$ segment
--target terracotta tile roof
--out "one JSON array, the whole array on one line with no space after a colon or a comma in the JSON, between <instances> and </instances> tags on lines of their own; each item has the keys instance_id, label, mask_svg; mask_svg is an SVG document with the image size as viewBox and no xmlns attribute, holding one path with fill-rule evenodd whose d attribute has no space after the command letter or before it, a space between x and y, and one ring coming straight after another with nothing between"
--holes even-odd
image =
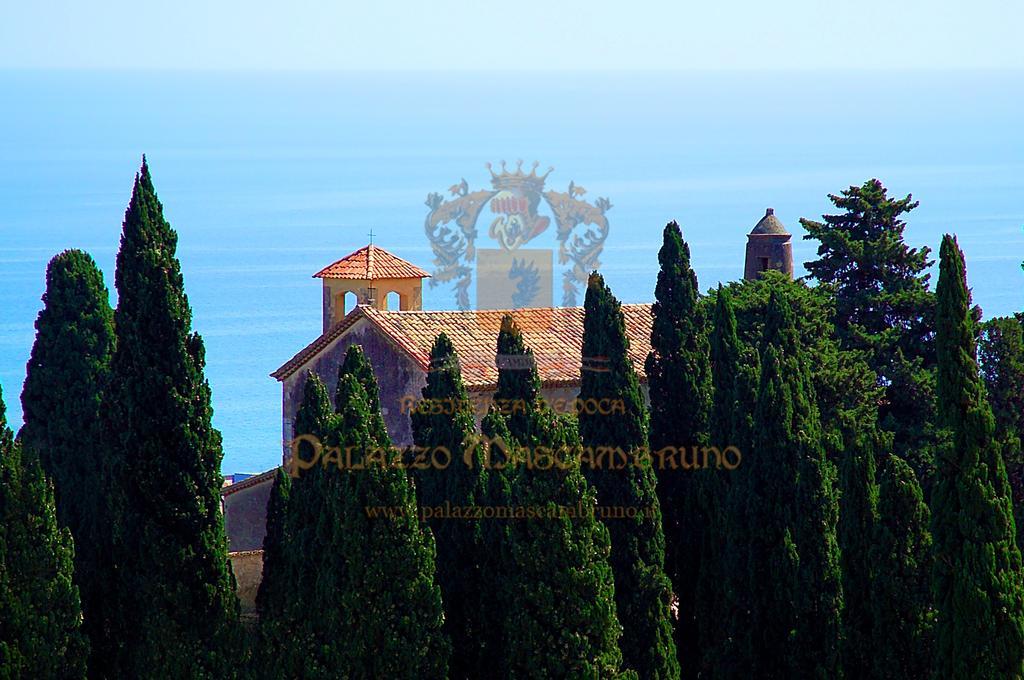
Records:
<instances>
[{"instance_id":1,"label":"terracotta tile roof","mask_svg":"<svg viewBox=\"0 0 1024 680\"><path fill-rule=\"evenodd\" d=\"M583 307L464 311L383 311L367 306L359 306L338 323L273 373L272 377L285 380L361 319L367 319L424 370L428 369L430 349L436 336L443 331L449 336L459 356L464 380L469 389L477 390L493 388L497 379L495 360L496 342L502 316L511 313L522 331L527 346L533 349L541 379L547 387L572 385L578 382L582 347ZM630 355L639 377L644 380L644 362L650 350L651 304L626 304L623 308L630 345Z\"/></svg>"},{"instance_id":2,"label":"terracotta tile roof","mask_svg":"<svg viewBox=\"0 0 1024 680\"><path fill-rule=\"evenodd\" d=\"M368 280L391 279L428 278L430 274L407 261L394 255L386 250L373 245L368 245L329 265L314 275L313 278Z\"/></svg>"}]
</instances>

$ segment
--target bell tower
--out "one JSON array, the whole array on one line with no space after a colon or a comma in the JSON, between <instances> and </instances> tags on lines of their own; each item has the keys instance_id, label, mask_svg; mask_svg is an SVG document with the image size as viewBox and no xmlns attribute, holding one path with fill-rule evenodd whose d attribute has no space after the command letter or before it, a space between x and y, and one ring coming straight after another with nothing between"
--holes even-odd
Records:
<instances>
[{"instance_id":1,"label":"bell tower","mask_svg":"<svg viewBox=\"0 0 1024 680\"><path fill-rule=\"evenodd\" d=\"M749 234L746 249L744 280L754 280L760 277L762 272L769 270L780 271L792 279L794 274L794 267L792 251L792 237L775 215L773 208L767 208L766 213Z\"/></svg>"},{"instance_id":2,"label":"bell tower","mask_svg":"<svg viewBox=\"0 0 1024 680\"><path fill-rule=\"evenodd\" d=\"M381 248L370 244L329 265L312 276L323 280L323 332L327 331L358 305L368 305L380 310L388 310L388 295L393 292L399 297L398 310L422 310L422 281L430 276L427 272Z\"/></svg>"}]
</instances>

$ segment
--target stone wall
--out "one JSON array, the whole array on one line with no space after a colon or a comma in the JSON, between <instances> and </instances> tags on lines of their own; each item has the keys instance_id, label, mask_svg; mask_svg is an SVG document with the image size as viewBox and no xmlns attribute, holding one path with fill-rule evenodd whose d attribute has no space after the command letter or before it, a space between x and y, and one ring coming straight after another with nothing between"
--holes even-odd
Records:
<instances>
[{"instance_id":1,"label":"stone wall","mask_svg":"<svg viewBox=\"0 0 1024 680\"><path fill-rule=\"evenodd\" d=\"M779 271L792 278L794 274L794 266L792 250L792 237L788 234L749 234L746 252L744 278L748 280L756 280L764 269L763 263L767 263L767 269Z\"/></svg>"},{"instance_id":2,"label":"stone wall","mask_svg":"<svg viewBox=\"0 0 1024 680\"><path fill-rule=\"evenodd\" d=\"M249 550L251 551L230 552L229 557L232 569L236 582L236 593L239 599L241 613L243 620L256 618L256 607L255 600L262 577L263 557L263 550Z\"/></svg>"},{"instance_id":3,"label":"stone wall","mask_svg":"<svg viewBox=\"0 0 1024 680\"><path fill-rule=\"evenodd\" d=\"M245 480L222 490L222 507L224 514L225 529L228 539L228 548L229 552L254 550L262 548L266 530L265 523L266 509L273 483L274 473L258 475L259 479Z\"/></svg>"},{"instance_id":4,"label":"stone wall","mask_svg":"<svg viewBox=\"0 0 1024 680\"><path fill-rule=\"evenodd\" d=\"M374 327L371 321L363 319L328 346L307 364L283 381L283 461L289 457L288 443L294 436L294 418L302 399L307 370L313 370L325 383L333 401L338 372L348 347L354 344L361 345L374 370L379 386L383 417L393 441L398 447L412 444L412 432L408 413L403 413L402 403L405 397L419 398L425 379L425 373L417 364Z\"/></svg>"}]
</instances>

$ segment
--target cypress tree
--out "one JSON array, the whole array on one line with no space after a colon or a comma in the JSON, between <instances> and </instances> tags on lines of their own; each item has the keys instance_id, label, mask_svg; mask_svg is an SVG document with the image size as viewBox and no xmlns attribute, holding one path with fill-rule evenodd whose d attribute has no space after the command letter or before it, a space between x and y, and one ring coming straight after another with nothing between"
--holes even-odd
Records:
<instances>
[{"instance_id":1,"label":"cypress tree","mask_svg":"<svg viewBox=\"0 0 1024 680\"><path fill-rule=\"evenodd\" d=\"M938 300L937 331L939 413L942 425L951 431L952 443L940 449L932 500L932 530L936 556L932 586L938 611L935 678L1009 678L1024 675L1024 606L1020 552L1015 543L1016 536L1005 469L994 433L994 421L977 367L975 337L963 256L954 237L945 235L940 251L940 276L937 289Z\"/></svg>"},{"instance_id":2,"label":"cypress tree","mask_svg":"<svg viewBox=\"0 0 1024 680\"><path fill-rule=\"evenodd\" d=\"M701 473L701 505L708 519L703 547L705 561L697 585L696 610L705 613L699 619L704 622L699 629L702 669L712 677L732 677L729 670L737 666L736 638L746 629L745 617L746 608L741 595L743 585L737 578L746 571L742 556L743 540L740 534L744 528L742 516L736 512L742 503L740 481L734 478L745 471L741 459L740 467L730 472L706 470ZM710 444L721 449L733 445L744 454L750 447L740 438L745 430L740 421L745 409L752 413L754 403L744 403L741 358L744 350L738 338L736 318L730 293L720 285L716 294L710 340L713 396L710 420Z\"/></svg>"},{"instance_id":3,"label":"cypress tree","mask_svg":"<svg viewBox=\"0 0 1024 680\"><path fill-rule=\"evenodd\" d=\"M837 510L831 465L825 458L814 393L789 303L773 291L768 308L763 340L762 367L746 492L746 518L758 530L749 532L747 566L751 617L747 659L760 677L834 677L838 670L839 620L842 598L835 530Z\"/></svg>"},{"instance_id":4,"label":"cypress tree","mask_svg":"<svg viewBox=\"0 0 1024 680\"><path fill-rule=\"evenodd\" d=\"M335 490L343 494L338 505L345 510L328 535L334 543L325 547L324 556L328 563L344 562L343 569L322 569L316 586L322 598L340 598L339 607L325 616L337 654L328 656L330 668L344 668L348 677L369 680L375 678L446 679L450 645L442 630L443 619L441 591L435 581L435 545L430 531L419 522L414 488L404 470L397 464L398 454L375 439L373 417L369 411L369 396L354 374L342 377L337 396L341 409L339 424L343 446L352 449L364 466L333 476Z\"/></svg>"},{"instance_id":5,"label":"cypress tree","mask_svg":"<svg viewBox=\"0 0 1024 680\"><path fill-rule=\"evenodd\" d=\"M412 484L400 466L384 431L381 415L370 411L371 394L377 396L377 384L359 347L349 348L335 394L336 412L331 411L327 390L316 374L307 374L302 403L296 415L295 433L313 437L292 448L307 465L321 445L317 464L301 470L289 496L285 527L289 581L285 617L287 634L278 639L283 658L278 676L315 678L346 677L442 678L447 672L448 644L443 634L440 590L435 583L434 546L430 532L419 523Z\"/></svg>"},{"instance_id":6,"label":"cypress tree","mask_svg":"<svg viewBox=\"0 0 1024 680\"><path fill-rule=\"evenodd\" d=\"M995 420L995 433L1003 448L1003 455L1011 487L1015 521L1018 526L1024 519L1024 458L1021 441L1024 436L1024 315L1019 314L1014 317L993 318L982 325L978 348L979 362ZM1018 547L1024 539L1024 532L1017 532Z\"/></svg>"},{"instance_id":7,"label":"cypress tree","mask_svg":"<svg viewBox=\"0 0 1024 680\"><path fill-rule=\"evenodd\" d=\"M449 504L453 509L477 506L486 485L481 455L477 446L473 408L462 380L458 358L449 338L443 333L436 338L431 351L431 362L419 407L411 413L415 445L429 456L436 451L449 451L451 463L443 470L430 465L418 475L421 506L435 508ZM457 519L437 517L432 513L427 523L437 540L437 575L445 608L445 629L452 642L451 676L458 678L485 676L492 664L481 645L487 623L479 617L481 603L487 596L479 592L482 555L478 552L481 527L478 519Z\"/></svg>"},{"instance_id":8,"label":"cypress tree","mask_svg":"<svg viewBox=\"0 0 1024 680\"><path fill-rule=\"evenodd\" d=\"M513 579L510 524L512 503L512 484L515 471L509 460L521 457L515 446L515 442L499 409L492 406L481 422L481 433L485 439L478 450L484 464L479 502L483 512L490 512L478 524L475 549L478 585L475 589L477 613L477 619L485 623L477 633L477 648L481 669L490 659L491 666L479 676L493 674L494 664L501 665L508 656L508 639L511 628L511 609L514 605L509 593L509 586Z\"/></svg>"},{"instance_id":9,"label":"cypress tree","mask_svg":"<svg viewBox=\"0 0 1024 680\"><path fill-rule=\"evenodd\" d=\"M262 576L256 598L256 605L259 616L258 646L253 654L254 672L263 672L263 677L272 677L280 673L281 648L291 643L287 619L285 614L291 591L290 571L291 561L289 537L286 532L288 505L291 490L292 478L283 468L279 468L275 476L266 511L266 532L263 543Z\"/></svg>"},{"instance_id":10,"label":"cypress tree","mask_svg":"<svg viewBox=\"0 0 1024 680\"><path fill-rule=\"evenodd\" d=\"M841 498L838 532L838 538L841 551L842 591L851 595L845 602L843 613L842 659L844 673L853 678L869 678L873 669L872 628L872 601L863 595L871 592L874 562L865 558L869 553L874 540L878 498L875 476L875 443L870 432L861 432L851 437L841 457L839 482Z\"/></svg>"},{"instance_id":11,"label":"cypress tree","mask_svg":"<svg viewBox=\"0 0 1024 680\"><path fill-rule=\"evenodd\" d=\"M89 644L80 629L82 621L78 589L73 583L74 546L70 530L58 526L53 489L38 460L31 451L23 451L20 441L16 442L6 420L6 407L0 394L0 677L12 680L85 678Z\"/></svg>"},{"instance_id":12,"label":"cypress tree","mask_svg":"<svg viewBox=\"0 0 1024 680\"><path fill-rule=\"evenodd\" d=\"M878 521L868 559L876 571L872 586L870 602L873 618L871 653L873 664L873 677L885 680L926 679L930 677L933 657L933 616L929 583L932 559L931 540L928 528L930 514L919 485L911 467L898 456L891 455L882 467L878 498Z\"/></svg>"},{"instance_id":13,"label":"cypress tree","mask_svg":"<svg viewBox=\"0 0 1024 680\"><path fill-rule=\"evenodd\" d=\"M340 514L329 488L329 474L341 474L335 466L325 467L326 448L336 445L337 418L333 412L327 390L317 374L309 370L305 377L302 400L296 413L291 458L286 467L290 467L292 480L283 523L284 546L281 551L285 559L265 561L263 579L269 583L261 617L267 616L263 630L268 636L271 660L279 664L274 674L286 677L330 677L323 655L337 642L324 624L327 614L336 606L337 598L324 601L317 591L317 578L326 578L323 569L335 566L320 564L332 547L329 537L321 536L321 526L336 522ZM273 597L274 584L287 584L282 600ZM275 573L275 566L283 573Z\"/></svg>"},{"instance_id":14,"label":"cypress tree","mask_svg":"<svg viewBox=\"0 0 1024 680\"><path fill-rule=\"evenodd\" d=\"M670 445L679 449L707 445L711 391L709 349L703 327L696 276L690 265L690 252L677 223L672 222L665 226L659 257L660 266L652 309L651 353L645 365L651 407L649 436L651 451L658 451ZM697 620L695 584L699 582L702 562L703 529L707 520L700 506L694 475L667 470L659 472L657 490L662 512L666 542L666 570L674 586L678 601L679 619L676 630L676 644L683 678L696 678L702 653L697 646L699 628L705 623Z\"/></svg>"},{"instance_id":15,"label":"cypress tree","mask_svg":"<svg viewBox=\"0 0 1024 680\"><path fill-rule=\"evenodd\" d=\"M664 538L653 470L645 449L647 438L646 410L631 360L621 307L600 275L591 273L585 299L580 400L595 407L582 409L579 415L579 429L584 447L599 457L599 464L585 470L585 475L596 489L598 503L606 509L636 509L633 517L609 514L605 520L611 540L610 562L614 575L617 613L620 621L627 622L620 643L625 667L636 671L640 678L678 678L680 672L672 635L670 604L671 585L664 573ZM611 456L600 458L602 452L612 452Z\"/></svg>"},{"instance_id":16,"label":"cypress tree","mask_svg":"<svg viewBox=\"0 0 1024 680\"><path fill-rule=\"evenodd\" d=\"M385 446L389 445L390 439L382 413L378 385L371 365L360 345L352 345L347 348L343 362L339 368L338 381L335 391L335 411L341 414L345 405L338 396L341 383L346 375L351 375L360 383L367 395L368 402L367 407L371 436L378 445Z\"/></svg>"},{"instance_id":17,"label":"cypress tree","mask_svg":"<svg viewBox=\"0 0 1024 680\"><path fill-rule=\"evenodd\" d=\"M80 591L84 618L83 629L90 641L92 676L101 678L109 673L107 665L117 641L108 638L103 623L108 618L103 608L107 601L106 585L113 578L108 568L111 539L109 529L111 521L105 500L108 494L104 481L106 458L101 415L102 392L109 379L110 361L114 346L113 314L103 277L92 258L85 252L70 249L54 257L47 266L44 306L35 323L37 335L28 364L22 400L25 425L20 434L24 447L39 459L48 477L54 482L58 523L69 529L75 542L75 583Z\"/></svg>"},{"instance_id":18,"label":"cypress tree","mask_svg":"<svg viewBox=\"0 0 1024 680\"><path fill-rule=\"evenodd\" d=\"M256 599L256 604L262 618L272 618L283 609L283 604L288 596L289 584L286 578L286 565L288 561L287 547L287 537L285 533L285 522L292 482L291 476L282 468L277 469L267 505L266 520L266 532L263 543L263 575Z\"/></svg>"},{"instance_id":19,"label":"cypress tree","mask_svg":"<svg viewBox=\"0 0 1024 680\"><path fill-rule=\"evenodd\" d=\"M176 253L177 236L165 219L144 158L125 217L115 279L119 300L115 316L117 340L106 407L111 443L110 457L114 481L116 564L121 600L112 631L125 653L118 674L139 677L225 676L235 663L238 606L228 560L219 493L221 486L221 436L211 425L210 387L204 377L205 352L201 338L191 330L191 314Z\"/></svg>"},{"instance_id":20,"label":"cypress tree","mask_svg":"<svg viewBox=\"0 0 1024 680\"><path fill-rule=\"evenodd\" d=\"M498 339L498 388L495 395L496 403L509 405L508 424L512 447L527 459L516 466L511 487L513 518L510 524L508 602L505 677L619 677L623 657L617 642L622 632L615 610L614 576L608 562L610 550L608 530L594 515L595 493L584 478L579 465L580 438L572 419L558 417L540 401L540 382L533 356L511 316L504 317ZM543 450L554 452L555 460L550 467L541 459Z\"/></svg>"}]
</instances>

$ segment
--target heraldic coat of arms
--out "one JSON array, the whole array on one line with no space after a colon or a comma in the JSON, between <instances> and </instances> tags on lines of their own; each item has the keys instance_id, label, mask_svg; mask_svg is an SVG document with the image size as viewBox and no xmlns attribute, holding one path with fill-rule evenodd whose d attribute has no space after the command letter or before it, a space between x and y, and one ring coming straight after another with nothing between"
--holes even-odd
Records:
<instances>
[{"instance_id":1,"label":"heraldic coat of arms","mask_svg":"<svg viewBox=\"0 0 1024 680\"><path fill-rule=\"evenodd\" d=\"M553 250L549 248L524 248L550 229L552 218L538 213L544 203L554 218L559 264L563 266L561 306L576 306L580 289L586 285L589 272L599 267L599 259L609 226L605 212L613 206L607 198L598 198L592 205L581 199L587 190L571 181L566 192L545 190L545 181L554 168L539 176L536 161L528 174L523 172L521 160L511 172L502 160L500 173L496 173L490 163L486 164L491 176L492 190L470 191L465 179L449 188L451 198L446 200L438 193L429 193L425 203L430 210L424 228L433 249L435 269L430 285L452 284L459 309L470 309L470 294L476 262L476 308L497 309L553 306ZM486 232L498 248L478 248L478 220L485 210L492 215Z\"/></svg>"}]
</instances>

